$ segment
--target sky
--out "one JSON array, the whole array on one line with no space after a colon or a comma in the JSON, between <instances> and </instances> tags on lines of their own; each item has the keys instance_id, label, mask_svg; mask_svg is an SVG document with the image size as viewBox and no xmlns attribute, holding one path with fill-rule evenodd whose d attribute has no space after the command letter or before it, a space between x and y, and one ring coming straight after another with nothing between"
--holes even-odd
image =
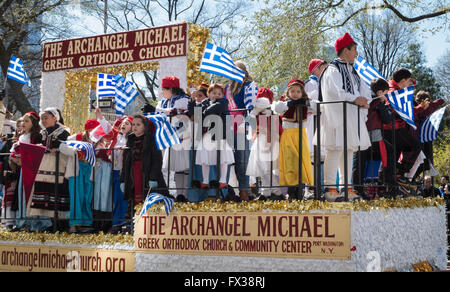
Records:
<instances>
[{"instance_id":1,"label":"sky","mask_svg":"<svg viewBox=\"0 0 450 292\"><path fill-rule=\"evenodd\" d=\"M450 50L450 35L449 30L444 27L438 31L433 34L429 32L418 32L418 38L422 44L422 48L425 54L426 58L426 65L433 69L438 63L439 58L443 56L447 50ZM103 33L103 24L97 19L90 17L83 23L89 27L89 31L80 32L80 36L87 36L101 34ZM428 29L432 22L436 23L436 20L439 24L441 18L434 18L430 20L418 22L419 26L419 30ZM254 8L255 9L263 8L265 4L256 2ZM82 16L79 8L74 10L74 14L77 16ZM78 1L74 1L75 4Z\"/></svg>"}]
</instances>

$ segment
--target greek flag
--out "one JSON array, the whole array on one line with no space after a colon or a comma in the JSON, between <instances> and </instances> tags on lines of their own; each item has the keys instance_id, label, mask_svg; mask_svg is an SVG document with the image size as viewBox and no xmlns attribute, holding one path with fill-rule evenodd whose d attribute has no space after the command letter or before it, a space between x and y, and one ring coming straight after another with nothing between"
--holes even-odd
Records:
<instances>
[{"instance_id":1,"label":"greek flag","mask_svg":"<svg viewBox=\"0 0 450 292\"><path fill-rule=\"evenodd\" d=\"M85 159L90 165L95 166L96 160L96 153L93 144L87 142L79 141L63 141L63 143L76 148L82 151L84 151L85 155Z\"/></svg>"},{"instance_id":2,"label":"greek flag","mask_svg":"<svg viewBox=\"0 0 450 292\"><path fill-rule=\"evenodd\" d=\"M433 141L437 139L437 135L439 128L441 122L446 109L446 107L444 107L439 110L435 112L429 117L425 120L420 129L420 142L423 143Z\"/></svg>"},{"instance_id":3,"label":"greek flag","mask_svg":"<svg viewBox=\"0 0 450 292\"><path fill-rule=\"evenodd\" d=\"M135 87L133 82L126 81L124 77L120 75L114 75L115 88L116 88L115 92L116 114L123 115L126 107L135 97L139 95L139 93Z\"/></svg>"},{"instance_id":4,"label":"greek flag","mask_svg":"<svg viewBox=\"0 0 450 292\"><path fill-rule=\"evenodd\" d=\"M242 83L245 76L245 72L237 67L234 63L230 55L225 50L210 43L207 43L204 52L200 67L200 71L201 71L218 75L234 80L240 83Z\"/></svg>"},{"instance_id":5,"label":"greek flag","mask_svg":"<svg viewBox=\"0 0 450 292\"><path fill-rule=\"evenodd\" d=\"M6 78L9 78L23 84L27 84L30 88L31 86L31 81L25 72L22 60L14 56L11 56L11 59L10 59L8 68Z\"/></svg>"},{"instance_id":6,"label":"greek flag","mask_svg":"<svg viewBox=\"0 0 450 292\"><path fill-rule=\"evenodd\" d=\"M354 67L357 72L362 79L370 86L370 84L373 79L380 78L385 79L375 68L364 59L360 56L358 56L354 64Z\"/></svg>"},{"instance_id":7,"label":"greek flag","mask_svg":"<svg viewBox=\"0 0 450 292\"><path fill-rule=\"evenodd\" d=\"M417 128L414 122L414 111L413 106L414 94L414 86L409 86L409 87L397 90L389 93L385 95L387 98L391 106L400 116L407 123L416 130Z\"/></svg>"},{"instance_id":8,"label":"greek flag","mask_svg":"<svg viewBox=\"0 0 450 292\"><path fill-rule=\"evenodd\" d=\"M116 91L114 75L111 75L102 73L98 73L97 78L97 84L96 93L98 98L100 98L115 97L116 93Z\"/></svg>"},{"instance_id":9,"label":"greek flag","mask_svg":"<svg viewBox=\"0 0 450 292\"><path fill-rule=\"evenodd\" d=\"M155 141L158 149L161 150L168 148L177 144L181 144L181 140L178 135L175 128L172 126L166 116L160 114L156 114L146 113L145 116L152 121L155 127Z\"/></svg>"},{"instance_id":10,"label":"greek flag","mask_svg":"<svg viewBox=\"0 0 450 292\"><path fill-rule=\"evenodd\" d=\"M169 216L171 210L174 204L174 200L157 193L151 193L149 194L148 194L144 203L141 213L139 214L139 218L141 218L146 213L148 209L156 203L162 201L163 201L165 210L167 216Z\"/></svg>"}]
</instances>

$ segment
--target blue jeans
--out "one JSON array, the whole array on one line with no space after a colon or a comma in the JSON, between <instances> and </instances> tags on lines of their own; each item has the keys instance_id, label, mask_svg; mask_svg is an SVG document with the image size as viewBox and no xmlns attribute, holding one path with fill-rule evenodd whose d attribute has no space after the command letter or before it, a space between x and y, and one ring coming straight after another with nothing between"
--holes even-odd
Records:
<instances>
[{"instance_id":1,"label":"blue jeans","mask_svg":"<svg viewBox=\"0 0 450 292\"><path fill-rule=\"evenodd\" d=\"M249 176L246 175L246 169L247 169L250 152L249 140L245 139L245 150L236 150L238 149L237 144L238 143L237 138L237 134L234 134L234 148L235 170L236 176L238 180L239 186L239 190L249 190Z\"/></svg>"}]
</instances>

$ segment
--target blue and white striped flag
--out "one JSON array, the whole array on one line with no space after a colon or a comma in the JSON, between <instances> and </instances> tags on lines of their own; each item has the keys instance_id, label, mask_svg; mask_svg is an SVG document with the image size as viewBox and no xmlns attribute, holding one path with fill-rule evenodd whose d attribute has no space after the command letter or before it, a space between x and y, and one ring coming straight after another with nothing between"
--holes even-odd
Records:
<instances>
[{"instance_id":1,"label":"blue and white striped flag","mask_svg":"<svg viewBox=\"0 0 450 292\"><path fill-rule=\"evenodd\" d=\"M417 128L414 122L414 107L413 103L414 97L414 86L409 86L409 87L397 90L389 93L385 95L387 98L391 106L400 116L407 123L416 130Z\"/></svg>"},{"instance_id":2,"label":"blue and white striped flag","mask_svg":"<svg viewBox=\"0 0 450 292\"><path fill-rule=\"evenodd\" d=\"M236 66L228 52L225 51L225 50L210 43L207 43L204 52L200 67L200 71L214 74L222 76L238 82L242 83L245 76L245 72Z\"/></svg>"},{"instance_id":3,"label":"blue and white striped flag","mask_svg":"<svg viewBox=\"0 0 450 292\"><path fill-rule=\"evenodd\" d=\"M31 86L31 81L25 72L22 60L14 56L11 56L11 59L10 59L6 77L14 80L18 82L23 84L27 84L30 88Z\"/></svg>"},{"instance_id":4,"label":"blue and white striped flag","mask_svg":"<svg viewBox=\"0 0 450 292\"><path fill-rule=\"evenodd\" d=\"M171 125L169 121L165 115L158 114L146 113L145 116L152 121L155 126L155 141L158 149L161 150L171 147L177 144L181 144L181 140L178 135L175 128Z\"/></svg>"},{"instance_id":5,"label":"blue and white striped flag","mask_svg":"<svg viewBox=\"0 0 450 292\"><path fill-rule=\"evenodd\" d=\"M115 75L114 78L116 90L115 91L116 114L123 115L126 107L135 97L139 95L139 93L135 87L134 83L126 80L123 76L119 75Z\"/></svg>"},{"instance_id":6,"label":"blue and white striped flag","mask_svg":"<svg viewBox=\"0 0 450 292\"><path fill-rule=\"evenodd\" d=\"M115 83L114 75L111 75L102 73L98 73L97 78L97 82L96 93L98 98L103 98L112 97L114 98L116 94L116 90Z\"/></svg>"},{"instance_id":7,"label":"blue and white striped flag","mask_svg":"<svg viewBox=\"0 0 450 292\"><path fill-rule=\"evenodd\" d=\"M90 165L95 166L96 160L96 154L94 146L91 143L82 141L63 141L63 143L68 144L66 145L71 146L83 151L84 151L86 160Z\"/></svg>"},{"instance_id":8,"label":"blue and white striped flag","mask_svg":"<svg viewBox=\"0 0 450 292\"><path fill-rule=\"evenodd\" d=\"M147 195L147 196L140 214L139 213L139 218L141 218L146 213L148 209L156 203L162 201L163 201L165 210L167 216L169 216L171 210L174 204L174 200L157 193L151 193Z\"/></svg>"},{"instance_id":9,"label":"blue and white striped flag","mask_svg":"<svg viewBox=\"0 0 450 292\"><path fill-rule=\"evenodd\" d=\"M433 141L437 139L437 135L439 128L441 122L446 109L446 107L444 107L439 110L435 112L429 117L427 118L421 126L420 131L420 142L423 143Z\"/></svg>"},{"instance_id":10,"label":"blue and white striped flag","mask_svg":"<svg viewBox=\"0 0 450 292\"><path fill-rule=\"evenodd\" d=\"M380 78L385 79L373 66L360 56L358 56L355 61L354 66L355 69L361 78L370 86L370 84L373 79Z\"/></svg>"}]
</instances>

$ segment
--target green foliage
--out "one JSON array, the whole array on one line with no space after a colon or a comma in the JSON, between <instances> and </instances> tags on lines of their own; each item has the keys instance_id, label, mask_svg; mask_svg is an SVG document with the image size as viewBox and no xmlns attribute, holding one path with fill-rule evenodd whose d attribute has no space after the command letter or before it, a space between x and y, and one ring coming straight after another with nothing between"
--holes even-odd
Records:
<instances>
[{"instance_id":1,"label":"green foliage","mask_svg":"<svg viewBox=\"0 0 450 292\"><path fill-rule=\"evenodd\" d=\"M284 0L282 1L277 1L269 6L256 12L249 25L248 32L252 37L245 48L246 54L245 60L251 69L251 74L260 87L266 87L273 88L276 94L280 95L287 82L294 78L306 79L309 75L308 68L308 64L311 59L318 58L319 45L322 39L319 29L321 23L311 9L315 4L314 2L293 0Z\"/></svg>"},{"instance_id":2,"label":"green foliage","mask_svg":"<svg viewBox=\"0 0 450 292\"><path fill-rule=\"evenodd\" d=\"M448 130L442 134L434 144L434 151L433 155L434 161L434 166L441 176L450 174L450 131Z\"/></svg>"},{"instance_id":3,"label":"green foliage","mask_svg":"<svg viewBox=\"0 0 450 292\"><path fill-rule=\"evenodd\" d=\"M417 81L415 88L417 92L421 90L424 90L429 92L432 98L434 98L439 95L440 91L440 86L437 82L433 74L433 71L428 67L424 65L426 61L425 57L422 51L420 44L410 44L407 49L407 54L400 62L400 66L404 67L410 70L412 73L413 78Z\"/></svg>"}]
</instances>

